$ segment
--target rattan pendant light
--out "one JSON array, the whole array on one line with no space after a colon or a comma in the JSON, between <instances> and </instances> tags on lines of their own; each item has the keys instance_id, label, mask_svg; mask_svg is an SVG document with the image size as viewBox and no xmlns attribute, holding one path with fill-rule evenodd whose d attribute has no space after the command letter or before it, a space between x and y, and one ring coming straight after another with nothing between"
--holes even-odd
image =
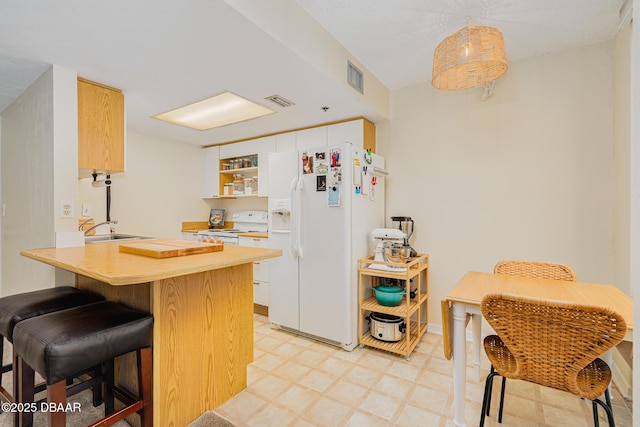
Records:
<instances>
[{"instance_id":1,"label":"rattan pendant light","mask_svg":"<svg viewBox=\"0 0 640 427\"><path fill-rule=\"evenodd\" d=\"M482 85L494 81L507 71L508 65L503 36L499 30L493 27L483 26L467 26L447 37L435 49L433 65L432 85L437 89L448 90L458 90Z\"/></svg>"}]
</instances>

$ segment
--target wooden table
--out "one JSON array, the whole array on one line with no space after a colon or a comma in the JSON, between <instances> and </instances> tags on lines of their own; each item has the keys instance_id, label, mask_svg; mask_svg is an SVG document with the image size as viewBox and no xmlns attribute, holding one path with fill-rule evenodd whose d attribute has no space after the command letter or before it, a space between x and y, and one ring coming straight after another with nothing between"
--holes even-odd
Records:
<instances>
[{"instance_id":1,"label":"wooden table","mask_svg":"<svg viewBox=\"0 0 640 427\"><path fill-rule=\"evenodd\" d=\"M615 286L577 282L530 278L478 272L469 272L459 281L442 302L443 316L443 335L446 358L454 358L454 399L455 413L454 424L461 427L466 426L464 417L466 386L466 327L469 315L472 319L475 376L479 379L481 345L480 345L482 317L480 310L480 302L485 295L492 293L500 293L573 303L608 307L620 313L627 323L628 332L624 340L632 340L633 300Z\"/></svg>"},{"instance_id":2,"label":"wooden table","mask_svg":"<svg viewBox=\"0 0 640 427\"><path fill-rule=\"evenodd\" d=\"M185 426L206 411L216 407L246 388L246 367L253 359L253 262L282 255L280 250L226 245L224 251L162 259L120 252L118 242L90 244L83 247L34 249L20 252L25 256L76 273L76 287L97 292L109 299L154 314L153 369L154 426ZM135 361L128 354L119 359L118 381L135 389Z\"/></svg>"}]
</instances>

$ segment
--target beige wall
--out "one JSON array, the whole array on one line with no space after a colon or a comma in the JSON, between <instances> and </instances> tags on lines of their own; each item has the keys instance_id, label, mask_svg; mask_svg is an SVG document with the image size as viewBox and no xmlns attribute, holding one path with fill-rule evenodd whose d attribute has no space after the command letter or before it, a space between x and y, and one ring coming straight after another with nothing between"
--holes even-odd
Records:
<instances>
[{"instance_id":1,"label":"beige wall","mask_svg":"<svg viewBox=\"0 0 640 427\"><path fill-rule=\"evenodd\" d=\"M392 118L389 123L378 126L378 149L387 159L389 174L387 192L387 215L409 215L417 222L413 247L430 255L430 286L429 323L441 324L439 302L468 270L490 271L500 259L525 259L566 263L574 269L580 281L614 283L613 224L614 189L613 154L613 41L587 47L512 63L508 72L496 84L494 98L481 102L482 90L478 88L460 91L437 91L427 83L392 92Z\"/></svg>"},{"instance_id":2,"label":"beige wall","mask_svg":"<svg viewBox=\"0 0 640 427\"><path fill-rule=\"evenodd\" d=\"M206 221L208 217L209 205L201 199L202 165L202 150L199 146L128 132L127 137L127 172L112 175L112 190L111 220L117 220L116 232L177 239L181 238L181 221ZM93 212L96 223L106 220L106 189L91 187L91 179L81 179L80 184L80 195L81 203L91 203Z\"/></svg>"},{"instance_id":3,"label":"beige wall","mask_svg":"<svg viewBox=\"0 0 640 427\"><path fill-rule=\"evenodd\" d=\"M25 93L2 113L2 202L7 210L2 222L2 296L49 287L69 278L68 274L56 276L53 268L23 257L18 253L24 249L55 246L55 232L73 230L75 219L59 218L59 206L62 201L70 201L77 205L78 193L77 184L77 118L76 73L54 65L34 82Z\"/></svg>"},{"instance_id":4,"label":"beige wall","mask_svg":"<svg viewBox=\"0 0 640 427\"><path fill-rule=\"evenodd\" d=\"M626 292L630 294L630 171L631 167L630 154L631 124L630 126L631 102L630 80L631 76L631 24L629 24L616 36L614 71L614 152L615 190L614 229L615 273L615 283Z\"/></svg>"}]
</instances>

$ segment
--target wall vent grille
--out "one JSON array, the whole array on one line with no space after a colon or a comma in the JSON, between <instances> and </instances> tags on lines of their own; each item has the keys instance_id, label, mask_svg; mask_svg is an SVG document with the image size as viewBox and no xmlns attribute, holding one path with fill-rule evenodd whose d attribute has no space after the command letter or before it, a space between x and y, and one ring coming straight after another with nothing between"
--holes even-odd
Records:
<instances>
[{"instance_id":1,"label":"wall vent grille","mask_svg":"<svg viewBox=\"0 0 640 427\"><path fill-rule=\"evenodd\" d=\"M279 95L273 95L271 96L265 98L265 99L274 103L284 108L289 107L293 105L295 105L296 104L292 102Z\"/></svg>"},{"instance_id":2,"label":"wall vent grille","mask_svg":"<svg viewBox=\"0 0 640 427\"><path fill-rule=\"evenodd\" d=\"M347 61L347 83L353 88L363 94L364 92L363 86L364 84L364 80L363 73L349 61Z\"/></svg>"}]
</instances>

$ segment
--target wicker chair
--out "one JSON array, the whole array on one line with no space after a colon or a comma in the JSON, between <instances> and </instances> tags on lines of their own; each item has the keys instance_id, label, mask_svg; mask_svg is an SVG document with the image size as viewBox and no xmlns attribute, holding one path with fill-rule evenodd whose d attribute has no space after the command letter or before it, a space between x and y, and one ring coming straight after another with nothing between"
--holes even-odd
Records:
<instances>
[{"instance_id":1,"label":"wicker chair","mask_svg":"<svg viewBox=\"0 0 640 427\"><path fill-rule=\"evenodd\" d=\"M568 266L561 264L527 261L522 261L504 260L497 263L494 269L494 273L498 274L513 275L537 278L543 278L556 280L575 281L576 277L574 271Z\"/></svg>"},{"instance_id":2,"label":"wicker chair","mask_svg":"<svg viewBox=\"0 0 640 427\"><path fill-rule=\"evenodd\" d=\"M627 331L626 322L620 315L607 308L538 300L499 294L489 294L482 299L481 308L482 314L498 335L487 336L484 341L485 351L492 365L491 371L486 380L480 426L484 425L485 416L489 415L492 382L496 375L531 382L571 393L581 398L592 400L594 423L598 427L597 405L605 409L610 427L615 425L612 412L608 387L611 379L611 372L607 364L598 357L622 341ZM498 421L502 421L504 393L502 389ZM602 402L598 397L604 393L608 403Z\"/></svg>"}]
</instances>

